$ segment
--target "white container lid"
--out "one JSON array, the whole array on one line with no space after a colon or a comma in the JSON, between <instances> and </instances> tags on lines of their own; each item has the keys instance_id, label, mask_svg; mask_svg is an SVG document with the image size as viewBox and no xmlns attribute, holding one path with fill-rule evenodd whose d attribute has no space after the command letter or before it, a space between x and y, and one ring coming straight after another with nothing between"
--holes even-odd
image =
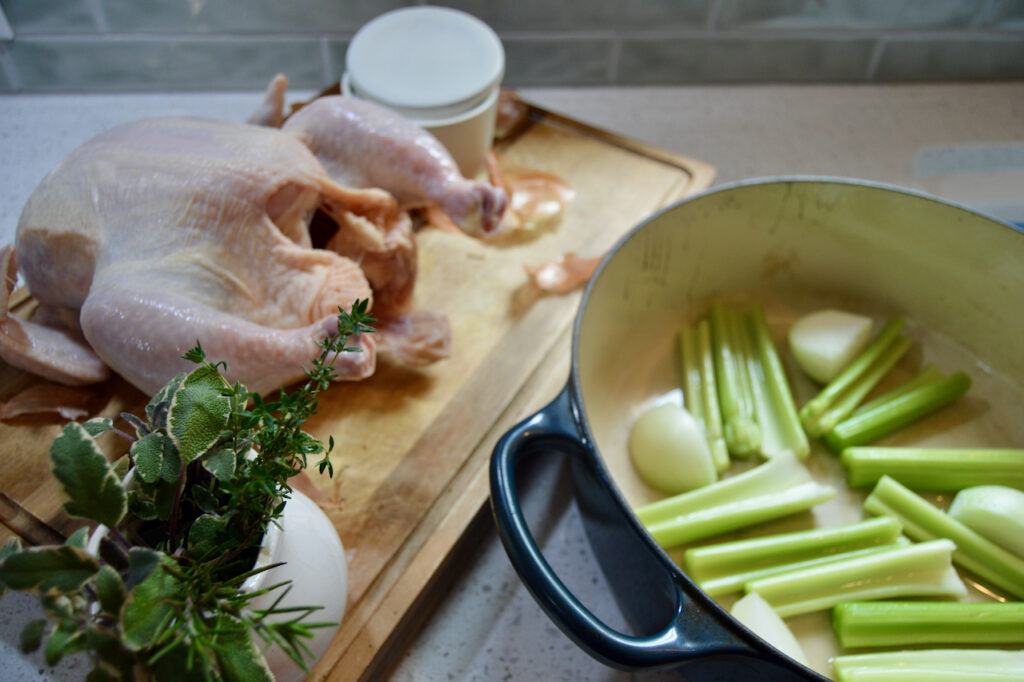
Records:
<instances>
[{"instance_id":1,"label":"white container lid","mask_svg":"<svg viewBox=\"0 0 1024 682\"><path fill-rule=\"evenodd\" d=\"M504 52L500 39L489 26L470 14L452 9L426 6L398 9L378 16L359 29L346 51L346 69L353 92L360 97L378 102L412 118L421 120L452 117L476 106L500 83L504 73Z\"/></svg>"}]
</instances>

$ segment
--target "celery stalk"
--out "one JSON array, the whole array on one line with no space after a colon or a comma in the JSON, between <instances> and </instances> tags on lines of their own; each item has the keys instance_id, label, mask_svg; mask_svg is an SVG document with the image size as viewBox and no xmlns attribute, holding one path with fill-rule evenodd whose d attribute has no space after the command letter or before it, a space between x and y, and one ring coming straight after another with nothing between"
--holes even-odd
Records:
<instances>
[{"instance_id":1,"label":"celery stalk","mask_svg":"<svg viewBox=\"0 0 1024 682\"><path fill-rule=\"evenodd\" d=\"M881 331L855 359L834 379L830 382L812 399L802 407L799 414L806 431L809 435L818 436L824 432L819 426L818 421L842 394L859 383L866 372L873 366L888 347L898 338L904 324L899 318L887 322Z\"/></svg>"},{"instance_id":2,"label":"celery stalk","mask_svg":"<svg viewBox=\"0 0 1024 682\"><path fill-rule=\"evenodd\" d=\"M833 628L841 647L877 647L934 644L1024 644L1024 602L881 601L871 602L846 602L835 605L832 614Z\"/></svg>"},{"instance_id":3,"label":"celery stalk","mask_svg":"<svg viewBox=\"0 0 1024 682\"><path fill-rule=\"evenodd\" d=\"M848 525L757 537L688 549L683 556L687 574L712 597L740 590L746 582L803 566L822 563L850 552L885 547L899 541L902 529L897 520L887 517L877 517Z\"/></svg>"},{"instance_id":4,"label":"celery stalk","mask_svg":"<svg viewBox=\"0 0 1024 682\"><path fill-rule=\"evenodd\" d=\"M744 587L745 592L758 592L783 618L830 608L842 601L880 599L910 596L961 597L966 595L966 588L953 568L950 558L955 546L949 539L925 542L901 546L815 567L801 569L749 582Z\"/></svg>"},{"instance_id":5,"label":"celery stalk","mask_svg":"<svg viewBox=\"0 0 1024 682\"><path fill-rule=\"evenodd\" d=\"M919 387L896 397L856 416L852 416L836 425L825 437L826 444L837 453L848 447L869 443L926 416L950 403L965 393L971 385L971 379L963 372L957 372L945 378Z\"/></svg>"},{"instance_id":6,"label":"celery stalk","mask_svg":"<svg viewBox=\"0 0 1024 682\"><path fill-rule=\"evenodd\" d=\"M904 337L897 337L880 353L875 362L866 369L858 381L853 384L836 399L832 404L817 420L817 427L821 433L828 433L839 423L849 417L866 396L885 376L896 364L910 348L912 344L911 339Z\"/></svg>"},{"instance_id":7,"label":"celery stalk","mask_svg":"<svg viewBox=\"0 0 1024 682\"><path fill-rule=\"evenodd\" d=\"M814 483L805 467L792 453L785 452L743 473L721 480L709 485L646 505L635 510L637 516L658 543L666 547L682 544L801 511L832 497L835 492L833 488Z\"/></svg>"},{"instance_id":8,"label":"celery stalk","mask_svg":"<svg viewBox=\"0 0 1024 682\"><path fill-rule=\"evenodd\" d=\"M705 435L716 471L720 473L726 470L730 465L728 454L722 431L721 417L714 377L713 358L711 354L710 327L706 319L694 325L683 324L680 328L680 350L686 407L701 427Z\"/></svg>"},{"instance_id":9,"label":"celery stalk","mask_svg":"<svg viewBox=\"0 0 1024 682\"><path fill-rule=\"evenodd\" d=\"M726 442L730 453L739 456L748 456L755 453L760 446L761 437L748 384L749 380L741 346L736 336L731 311L725 309L720 302L714 301L708 306L717 386Z\"/></svg>"},{"instance_id":10,"label":"celery stalk","mask_svg":"<svg viewBox=\"0 0 1024 682\"><path fill-rule=\"evenodd\" d=\"M703 581L696 581L703 591L712 596L719 596L742 590L747 583L792 571L808 568L814 568L852 559L910 544L909 540L901 537L889 544L872 546L837 554L831 554L809 559L707 579Z\"/></svg>"},{"instance_id":11,"label":"celery stalk","mask_svg":"<svg viewBox=\"0 0 1024 682\"><path fill-rule=\"evenodd\" d=\"M636 509L635 514L644 525L649 525L700 511L704 509L775 492L811 481L811 477L805 466L792 454L773 458L737 475L722 479L712 484L654 502Z\"/></svg>"},{"instance_id":12,"label":"celery stalk","mask_svg":"<svg viewBox=\"0 0 1024 682\"><path fill-rule=\"evenodd\" d=\"M901 522L908 537L918 541L945 538L952 540L956 545L952 560L1000 591L1024 600L1024 560L997 545L951 517L889 476L883 475L863 504L865 510L872 514L893 516Z\"/></svg>"},{"instance_id":13,"label":"celery stalk","mask_svg":"<svg viewBox=\"0 0 1024 682\"><path fill-rule=\"evenodd\" d=\"M836 682L962 682L966 680L992 682L1019 681L1024 678L1024 651L1006 651L995 649L935 649L837 656L832 661Z\"/></svg>"},{"instance_id":14,"label":"celery stalk","mask_svg":"<svg viewBox=\"0 0 1024 682\"><path fill-rule=\"evenodd\" d=\"M937 367L929 362L916 376L890 391L872 400L862 404L854 410L851 416L855 416L861 414L924 385L930 384L945 378L947 376Z\"/></svg>"},{"instance_id":15,"label":"celery stalk","mask_svg":"<svg viewBox=\"0 0 1024 682\"><path fill-rule=\"evenodd\" d=\"M761 453L768 458L783 450L790 450L801 460L806 459L810 451L808 440L799 419L785 373L769 332L762 307L758 306L749 312L746 317L754 348L753 354L757 361L754 368L753 380L763 385L764 402L758 411L762 435Z\"/></svg>"},{"instance_id":16,"label":"celery stalk","mask_svg":"<svg viewBox=\"0 0 1024 682\"><path fill-rule=\"evenodd\" d=\"M811 481L775 492L741 500L732 501L648 525L647 530L658 544L665 548L675 547L716 535L765 522L807 510L834 497L834 488Z\"/></svg>"},{"instance_id":17,"label":"celery stalk","mask_svg":"<svg viewBox=\"0 0 1024 682\"><path fill-rule=\"evenodd\" d=\"M900 447L848 447L842 451L841 460L847 471L847 482L852 487L872 486L884 475L889 475L913 490L957 490L980 485L1002 485L1024 490L1024 448L922 448Z\"/></svg>"}]
</instances>

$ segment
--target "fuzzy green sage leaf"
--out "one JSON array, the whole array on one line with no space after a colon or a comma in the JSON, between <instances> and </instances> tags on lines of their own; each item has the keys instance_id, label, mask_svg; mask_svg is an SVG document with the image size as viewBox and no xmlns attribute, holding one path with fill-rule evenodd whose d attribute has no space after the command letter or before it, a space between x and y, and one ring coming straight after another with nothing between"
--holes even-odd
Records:
<instances>
[{"instance_id":1,"label":"fuzzy green sage leaf","mask_svg":"<svg viewBox=\"0 0 1024 682\"><path fill-rule=\"evenodd\" d=\"M273 682L274 678L263 656L255 645L250 630L235 618L224 617L222 621L229 621L218 631L216 655L219 670L225 682Z\"/></svg>"},{"instance_id":2,"label":"fuzzy green sage leaf","mask_svg":"<svg viewBox=\"0 0 1024 682\"><path fill-rule=\"evenodd\" d=\"M116 526L126 513L127 499L124 488L103 453L89 434L80 424L73 422L68 424L56 438L50 448L50 457L53 464L53 472L69 499L64 506L65 512L72 516L87 518L110 527Z\"/></svg>"},{"instance_id":3,"label":"fuzzy green sage leaf","mask_svg":"<svg viewBox=\"0 0 1024 682\"><path fill-rule=\"evenodd\" d=\"M99 568L98 562L83 549L67 545L59 546L26 548L7 556L0 564L0 580L13 589L36 592L46 595L74 593L96 574Z\"/></svg>"},{"instance_id":4,"label":"fuzzy green sage leaf","mask_svg":"<svg viewBox=\"0 0 1024 682\"><path fill-rule=\"evenodd\" d=\"M204 454L217 440L226 425L231 408L231 402L228 394L230 386L212 365L202 365L188 375L174 394L168 407L167 424L168 432L183 461L187 463Z\"/></svg>"},{"instance_id":5,"label":"fuzzy green sage leaf","mask_svg":"<svg viewBox=\"0 0 1024 682\"><path fill-rule=\"evenodd\" d=\"M124 642L130 648L137 651L149 647L155 641L161 630L174 614L174 607L168 602L181 594L182 586L174 576L161 565L151 571L128 595L123 607L121 618ZM162 556L161 563L173 563L168 557Z\"/></svg>"},{"instance_id":6,"label":"fuzzy green sage leaf","mask_svg":"<svg viewBox=\"0 0 1024 682\"><path fill-rule=\"evenodd\" d=\"M106 613L117 616L128 594L119 573L108 565L103 565L98 572L95 583L97 597L102 608Z\"/></svg>"},{"instance_id":7,"label":"fuzzy green sage leaf","mask_svg":"<svg viewBox=\"0 0 1024 682\"><path fill-rule=\"evenodd\" d=\"M228 481L234 476L236 465L236 459L234 451L229 448L224 448L206 456L202 460L202 466L216 478L221 481Z\"/></svg>"}]
</instances>

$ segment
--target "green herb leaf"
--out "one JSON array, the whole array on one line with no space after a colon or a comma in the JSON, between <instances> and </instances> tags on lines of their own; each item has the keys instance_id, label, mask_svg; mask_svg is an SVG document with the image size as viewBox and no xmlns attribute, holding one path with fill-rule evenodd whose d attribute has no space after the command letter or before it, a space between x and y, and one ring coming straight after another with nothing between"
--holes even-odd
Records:
<instances>
[{"instance_id":1,"label":"green herb leaf","mask_svg":"<svg viewBox=\"0 0 1024 682\"><path fill-rule=\"evenodd\" d=\"M122 419L132 426L136 433L137 438L141 438L150 433L150 429L147 423L142 419L132 413L122 412L120 415Z\"/></svg>"},{"instance_id":2,"label":"green herb leaf","mask_svg":"<svg viewBox=\"0 0 1024 682\"><path fill-rule=\"evenodd\" d=\"M160 566L150 572L128 595L123 607L121 615L124 642L131 649L137 651L150 646L175 611L169 601L179 596L182 586L170 572L163 569L163 565L169 565L172 561L164 555Z\"/></svg>"},{"instance_id":3,"label":"green herb leaf","mask_svg":"<svg viewBox=\"0 0 1024 682\"><path fill-rule=\"evenodd\" d=\"M69 499L64 505L65 512L72 516L83 517L111 527L115 526L122 520L127 508L125 490L106 458L87 431L79 424L72 422L66 426L51 445L50 452L54 475L58 480Z\"/></svg>"},{"instance_id":4,"label":"green herb leaf","mask_svg":"<svg viewBox=\"0 0 1024 682\"><path fill-rule=\"evenodd\" d=\"M145 579L151 573L154 568L160 564L164 555L159 552L150 549L139 547L132 547L128 553L128 560L129 572L125 579L125 585L127 590L131 590Z\"/></svg>"},{"instance_id":5,"label":"green herb leaf","mask_svg":"<svg viewBox=\"0 0 1024 682\"><path fill-rule=\"evenodd\" d=\"M82 426L90 436L96 436L113 428L113 421L111 418L100 417L90 419L81 424Z\"/></svg>"},{"instance_id":6,"label":"green herb leaf","mask_svg":"<svg viewBox=\"0 0 1024 682\"><path fill-rule=\"evenodd\" d=\"M14 537L8 539L6 543L0 549L0 566L6 557L20 550L21 545L18 539ZM0 576L0 597L3 597L6 592L7 586Z\"/></svg>"},{"instance_id":7,"label":"green herb leaf","mask_svg":"<svg viewBox=\"0 0 1024 682\"><path fill-rule=\"evenodd\" d=\"M231 408L231 401L227 394L229 386L222 376L211 365L202 365L188 375L174 394L168 409L167 425L168 431L183 461L187 463L202 455L216 442L221 431L225 427Z\"/></svg>"},{"instance_id":8,"label":"green herb leaf","mask_svg":"<svg viewBox=\"0 0 1024 682\"><path fill-rule=\"evenodd\" d=\"M76 547L84 549L86 545L89 535L89 527L85 526L77 530L65 540L65 545Z\"/></svg>"},{"instance_id":9,"label":"green herb leaf","mask_svg":"<svg viewBox=\"0 0 1024 682\"><path fill-rule=\"evenodd\" d=\"M86 640L88 647L98 655L99 659L92 673L97 673L96 680L115 680L119 682L128 682L135 679L133 668L135 661L134 655L124 647L117 632L102 626L90 625L86 631ZM94 678L87 677L86 682Z\"/></svg>"},{"instance_id":10,"label":"green herb leaf","mask_svg":"<svg viewBox=\"0 0 1024 682\"><path fill-rule=\"evenodd\" d=\"M21 550L6 557L0 564L0 580L13 589L36 592L47 595L74 593L98 572L99 566L96 560L82 549L66 545L54 547L34 547Z\"/></svg>"},{"instance_id":11,"label":"green herb leaf","mask_svg":"<svg viewBox=\"0 0 1024 682\"><path fill-rule=\"evenodd\" d=\"M119 614L127 595L125 586L119 574L111 566L105 565L100 568L95 582L97 597L102 608L105 612L115 616Z\"/></svg>"},{"instance_id":12,"label":"green herb leaf","mask_svg":"<svg viewBox=\"0 0 1024 682\"><path fill-rule=\"evenodd\" d=\"M78 629L77 624L72 621L66 621L59 624L50 635L44 650L44 656L47 664L54 667L65 655L69 655L82 650L84 643L84 632Z\"/></svg>"},{"instance_id":13,"label":"green herb leaf","mask_svg":"<svg viewBox=\"0 0 1024 682\"><path fill-rule=\"evenodd\" d=\"M187 374L183 373L173 378L153 396L145 408L146 415L151 430L155 430L166 427L166 423L167 411L172 397L186 378Z\"/></svg>"},{"instance_id":14,"label":"green herb leaf","mask_svg":"<svg viewBox=\"0 0 1024 682\"><path fill-rule=\"evenodd\" d=\"M217 633L217 643L216 656L219 668L225 682L273 682L274 678L263 656L256 647L249 629L235 618L223 617L222 622L227 621Z\"/></svg>"},{"instance_id":15,"label":"green herb leaf","mask_svg":"<svg viewBox=\"0 0 1024 682\"><path fill-rule=\"evenodd\" d=\"M35 651L40 647L47 623L46 619L37 619L26 624L22 630L20 636L20 648L22 652L27 654Z\"/></svg>"},{"instance_id":16,"label":"green herb leaf","mask_svg":"<svg viewBox=\"0 0 1024 682\"><path fill-rule=\"evenodd\" d=\"M202 466L219 480L223 481L227 481L231 479L235 472L236 459L234 451L229 448L225 448L206 456L202 460Z\"/></svg>"},{"instance_id":17,"label":"green herb leaf","mask_svg":"<svg viewBox=\"0 0 1024 682\"><path fill-rule=\"evenodd\" d=\"M163 465L163 455L165 436L158 432L153 432L135 442L131 448L131 453L135 463L135 470L141 480L147 483L153 483L159 478Z\"/></svg>"},{"instance_id":18,"label":"green herb leaf","mask_svg":"<svg viewBox=\"0 0 1024 682\"><path fill-rule=\"evenodd\" d=\"M198 517L190 528L188 539L189 545L188 555L195 559L200 561L214 553L220 551L228 522L228 518L207 514Z\"/></svg>"}]
</instances>

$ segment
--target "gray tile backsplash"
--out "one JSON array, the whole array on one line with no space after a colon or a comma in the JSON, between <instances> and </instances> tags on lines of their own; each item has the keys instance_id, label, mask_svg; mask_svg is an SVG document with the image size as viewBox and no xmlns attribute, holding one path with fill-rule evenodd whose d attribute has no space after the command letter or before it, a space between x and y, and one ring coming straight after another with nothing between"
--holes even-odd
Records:
<instances>
[{"instance_id":1,"label":"gray tile backsplash","mask_svg":"<svg viewBox=\"0 0 1024 682\"><path fill-rule=\"evenodd\" d=\"M506 84L512 86L665 83L832 82L884 82L1024 79L1024 0L526 0L439 0L438 4L467 11L490 24L502 38L507 54ZM344 70L345 47L358 27L381 12L407 5L426 4L419 0L0 0L12 36L0 34L0 92L227 90L261 88L276 71L287 74L296 88L321 88L336 82Z\"/></svg>"},{"instance_id":2,"label":"gray tile backsplash","mask_svg":"<svg viewBox=\"0 0 1024 682\"><path fill-rule=\"evenodd\" d=\"M718 38L692 37L683 39L623 40L616 82L657 84L676 83L822 82L847 82L861 80L868 67L873 49L873 42L865 39L769 38Z\"/></svg>"}]
</instances>

